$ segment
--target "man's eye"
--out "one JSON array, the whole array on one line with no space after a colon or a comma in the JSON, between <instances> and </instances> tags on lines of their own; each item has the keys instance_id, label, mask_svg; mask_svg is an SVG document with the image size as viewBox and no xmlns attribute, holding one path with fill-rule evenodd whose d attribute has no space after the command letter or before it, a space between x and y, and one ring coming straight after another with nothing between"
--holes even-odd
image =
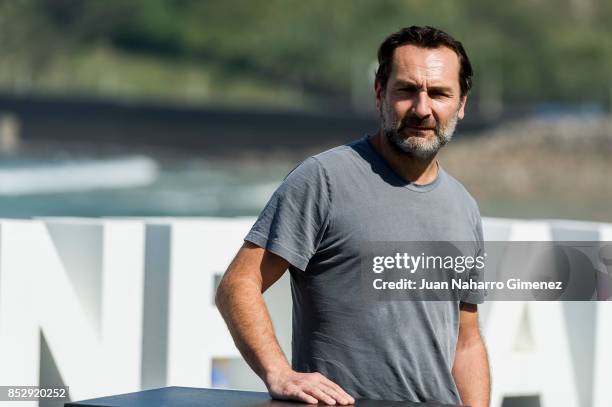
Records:
<instances>
[{"instance_id":1,"label":"man's eye","mask_svg":"<svg viewBox=\"0 0 612 407\"><path fill-rule=\"evenodd\" d=\"M429 95L432 97L447 97L448 95L448 94L442 91L434 91L429 93Z\"/></svg>"}]
</instances>

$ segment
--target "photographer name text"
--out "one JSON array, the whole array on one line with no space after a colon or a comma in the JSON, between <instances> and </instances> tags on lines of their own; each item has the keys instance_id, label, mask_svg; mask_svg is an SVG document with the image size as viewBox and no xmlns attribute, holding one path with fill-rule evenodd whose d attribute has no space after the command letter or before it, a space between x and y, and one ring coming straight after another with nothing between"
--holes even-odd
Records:
<instances>
[{"instance_id":1,"label":"photographer name text","mask_svg":"<svg viewBox=\"0 0 612 407\"><path fill-rule=\"evenodd\" d=\"M520 279L512 278L505 281L476 281L472 280L466 281L459 279L452 279L449 281L429 281L425 278L418 281L403 278L395 281L386 281L382 279L373 279L373 285L374 289L379 290L447 290L451 289L472 290L501 290L505 289L514 290L563 290L563 283L560 281L524 281Z\"/></svg>"}]
</instances>

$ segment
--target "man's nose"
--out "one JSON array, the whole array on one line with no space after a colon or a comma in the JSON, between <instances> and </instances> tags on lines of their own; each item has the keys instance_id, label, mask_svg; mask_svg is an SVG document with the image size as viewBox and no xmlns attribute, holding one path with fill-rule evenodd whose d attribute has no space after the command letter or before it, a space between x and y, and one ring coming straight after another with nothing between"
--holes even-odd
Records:
<instances>
[{"instance_id":1,"label":"man's nose","mask_svg":"<svg viewBox=\"0 0 612 407\"><path fill-rule=\"evenodd\" d=\"M426 91L421 91L416 94L413 108L414 114L420 118L424 118L432 114L431 107L431 100L428 95Z\"/></svg>"}]
</instances>

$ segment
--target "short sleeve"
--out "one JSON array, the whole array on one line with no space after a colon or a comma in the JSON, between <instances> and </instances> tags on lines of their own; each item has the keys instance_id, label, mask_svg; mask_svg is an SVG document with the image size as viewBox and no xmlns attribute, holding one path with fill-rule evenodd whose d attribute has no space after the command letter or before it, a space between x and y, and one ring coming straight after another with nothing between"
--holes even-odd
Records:
<instances>
[{"instance_id":1,"label":"short sleeve","mask_svg":"<svg viewBox=\"0 0 612 407\"><path fill-rule=\"evenodd\" d=\"M463 291L461 295L461 302L476 304L483 304L487 295L487 290L483 288L484 289L471 289ZM483 256L484 258L485 252L482 225L482 221L477 206L476 207L475 229L476 239L476 250L475 257ZM484 278L485 268L477 268L475 265L470 271L468 279L477 282L485 282Z\"/></svg>"},{"instance_id":2,"label":"short sleeve","mask_svg":"<svg viewBox=\"0 0 612 407\"><path fill-rule=\"evenodd\" d=\"M320 161L314 157L310 157L289 173L277 190L275 191L244 240L251 242L278 255L300 270L304 271L310 259L315 253L320 242L329 217L331 196L328 177Z\"/></svg>"}]
</instances>

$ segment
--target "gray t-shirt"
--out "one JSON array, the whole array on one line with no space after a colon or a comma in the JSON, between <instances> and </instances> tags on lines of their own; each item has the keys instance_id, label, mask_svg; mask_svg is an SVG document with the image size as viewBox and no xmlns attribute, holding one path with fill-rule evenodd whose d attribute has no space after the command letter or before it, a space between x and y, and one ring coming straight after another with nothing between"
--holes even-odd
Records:
<instances>
[{"instance_id":1,"label":"gray t-shirt","mask_svg":"<svg viewBox=\"0 0 612 407\"><path fill-rule=\"evenodd\" d=\"M459 301L420 302L416 301L387 301L365 302L360 295L360 244L370 241L466 241L482 242L482 226L477 204L461 184L439 167L437 179L426 185L407 184L374 149L366 136L352 143L332 149L307 159L292 171L275 192L245 239L286 259L290 264L293 311L292 366L299 372L321 372L357 398L461 403L451 372L458 334ZM484 292L466 290L460 300L480 304L484 299Z\"/></svg>"}]
</instances>

